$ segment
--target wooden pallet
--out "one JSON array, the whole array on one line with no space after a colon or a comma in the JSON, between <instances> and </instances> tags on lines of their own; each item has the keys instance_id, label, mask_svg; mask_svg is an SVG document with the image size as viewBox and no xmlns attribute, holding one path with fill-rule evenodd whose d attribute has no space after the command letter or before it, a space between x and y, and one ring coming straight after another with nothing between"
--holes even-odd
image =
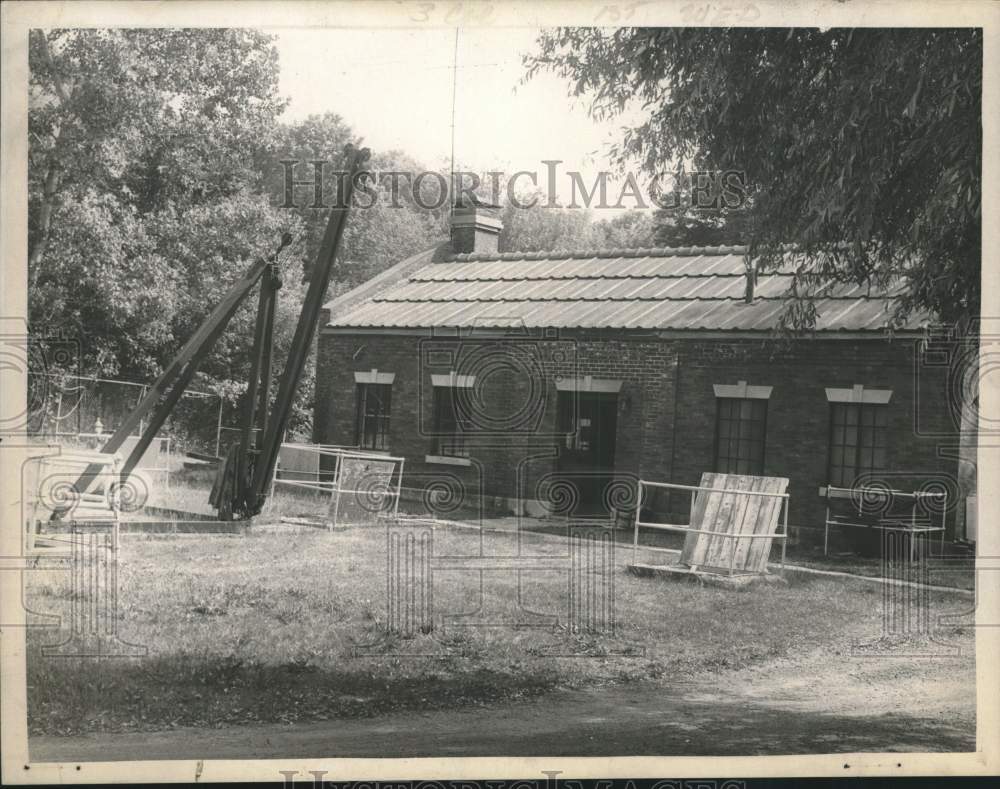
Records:
<instances>
[{"instance_id":1,"label":"wooden pallet","mask_svg":"<svg viewBox=\"0 0 1000 789\"><path fill-rule=\"evenodd\" d=\"M730 574L765 573L772 543L765 535L776 535L783 500L780 496L786 492L789 482L787 478L738 475L705 472L702 476L699 491L695 497L690 520L691 530L686 536L680 561L694 569L711 572L726 572ZM744 535L761 535L752 539L736 539Z\"/></svg>"}]
</instances>

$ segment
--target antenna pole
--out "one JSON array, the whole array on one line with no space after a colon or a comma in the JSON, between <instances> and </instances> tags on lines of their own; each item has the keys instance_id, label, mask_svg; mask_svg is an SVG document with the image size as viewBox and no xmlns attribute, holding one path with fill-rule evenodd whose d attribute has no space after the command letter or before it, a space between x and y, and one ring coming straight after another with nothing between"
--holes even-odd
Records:
<instances>
[{"instance_id":1,"label":"antenna pole","mask_svg":"<svg viewBox=\"0 0 1000 789\"><path fill-rule=\"evenodd\" d=\"M455 129L456 107L457 85L457 60L460 28L456 27L455 34L453 61L453 84L452 107L451 130L451 159L450 163L451 213L453 217L455 205L455 184L454 180L455 174Z\"/></svg>"}]
</instances>

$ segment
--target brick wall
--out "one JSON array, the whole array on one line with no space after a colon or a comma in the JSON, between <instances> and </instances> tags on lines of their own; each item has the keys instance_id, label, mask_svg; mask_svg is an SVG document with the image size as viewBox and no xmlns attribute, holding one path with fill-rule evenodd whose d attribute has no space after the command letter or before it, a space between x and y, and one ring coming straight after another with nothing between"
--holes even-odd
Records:
<instances>
[{"instance_id":1,"label":"brick wall","mask_svg":"<svg viewBox=\"0 0 1000 789\"><path fill-rule=\"evenodd\" d=\"M696 485L702 472L713 470L716 410L713 383L773 386L768 408L764 474L790 477L790 523L805 530L821 528L824 508L817 489L826 483L829 433L829 409L825 387L893 389L889 410L888 484L912 490L929 477L945 479L953 496L958 439L947 402L948 370L915 364L914 340L805 340L784 346L759 341L685 340L544 332L530 337L467 337L324 333L319 340L314 441L348 445L354 443L354 372L374 369L395 373L389 451L407 457L405 485L417 488L439 485L464 488L467 503L481 499L502 509L539 497L538 490L555 470L560 441L556 433L557 379L590 377L621 380L614 469L628 481L638 477ZM478 385L465 404L480 429L470 441L471 466L427 463L433 448L432 374L445 374L476 375ZM674 500L656 508L687 509Z\"/></svg>"},{"instance_id":2,"label":"brick wall","mask_svg":"<svg viewBox=\"0 0 1000 789\"><path fill-rule=\"evenodd\" d=\"M424 488L438 479L460 482L471 496L484 496L490 499L535 499L555 470L560 442L557 433L557 379L590 377L621 380L614 468L629 480L640 472L667 479L673 452L674 383L676 379L676 348L659 340L609 340L602 338L564 338L550 332L534 337L441 337L406 335L324 334L319 341L314 441L347 445L354 444L355 396L354 372L374 369L395 373L389 446L391 453L407 457L405 485ZM477 384L464 403L478 429L469 441L472 466L428 463L425 458L434 451L432 374L448 375L453 369L457 374L476 376Z\"/></svg>"},{"instance_id":3,"label":"brick wall","mask_svg":"<svg viewBox=\"0 0 1000 789\"><path fill-rule=\"evenodd\" d=\"M703 471L713 467L716 414L713 384L734 384L738 382L774 387L768 402L764 467L764 475L789 477L791 503L789 523L807 530L821 528L825 510L817 490L827 479L830 410L825 388L850 388L859 383L870 389L890 389L893 393L888 409L887 472L878 476L892 488L916 490L933 478L947 485L950 499L957 501L957 456L948 452L948 446L957 446L956 425L947 406L948 370L921 365L914 340L875 341L815 340L799 341L790 347L760 342L702 342L685 344L681 360L677 405L677 431L687 440L678 442L673 464L675 482L695 484Z\"/></svg>"}]
</instances>

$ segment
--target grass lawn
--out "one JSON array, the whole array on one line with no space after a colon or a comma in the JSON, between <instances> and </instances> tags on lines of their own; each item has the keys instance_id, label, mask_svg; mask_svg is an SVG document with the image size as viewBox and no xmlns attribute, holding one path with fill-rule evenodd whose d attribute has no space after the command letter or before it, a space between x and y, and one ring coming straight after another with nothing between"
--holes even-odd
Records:
<instances>
[{"instance_id":1,"label":"grass lawn","mask_svg":"<svg viewBox=\"0 0 1000 789\"><path fill-rule=\"evenodd\" d=\"M571 626L566 539L532 532L484 531L442 525L434 528L433 627L405 639L387 625L387 530L381 525L330 532L303 527L255 526L245 536L123 536L119 570L118 634L126 641L146 647L146 657L102 660L45 656L41 646L60 640L56 631L28 629L29 726L32 733L65 734L100 731L151 731L186 725L219 726L251 722L288 722L368 715L403 709L448 709L541 694L558 687L643 680L668 683L687 676L760 664L781 657L848 652L856 642L874 642L889 649L892 639L881 639L883 588L859 581L788 574L788 586L762 586L740 592L631 576L624 569L632 554L621 545L613 561L615 631ZM68 616L75 595L65 568L28 572L26 596L31 611ZM283 493L270 503L270 517L316 510L308 498ZM538 570L489 570L519 553L548 558L549 568ZM934 613L963 612L969 601L936 592L929 597ZM524 610L558 616L543 626L521 626ZM464 627L441 617L462 612L482 626ZM192 493L176 485L170 495L192 508ZM475 556L489 556L486 570L463 568ZM639 561L663 563L663 554L648 554Z\"/></svg>"},{"instance_id":2,"label":"grass lawn","mask_svg":"<svg viewBox=\"0 0 1000 789\"><path fill-rule=\"evenodd\" d=\"M823 555L821 545L806 544L796 545L790 544L787 550L786 563L877 578L887 571L880 557L834 552L827 556ZM931 557L928 561L925 582L934 585L970 590L975 588L974 557L966 554L948 555L949 545L945 543L946 557L936 556L939 546L936 536L931 542ZM174 475L179 480L168 489L158 486L150 503L163 507L214 514L208 503L208 484L195 473ZM263 519L277 519L283 515L323 515L325 500L308 494L302 495L291 489L279 487L269 499L262 514ZM479 513L471 510L452 513L448 518L482 524L486 527L510 528L512 525L523 530L565 537L567 525L557 519L548 520L506 517L481 517ZM684 534L644 529L640 535L640 545L680 550L684 542ZM616 530L615 537L624 549L633 544L633 531L629 528ZM421 516L427 514L421 507L403 502L399 511ZM647 555L654 564L666 561L663 554L650 551ZM770 561L777 563L780 559L780 544L774 543Z\"/></svg>"},{"instance_id":3,"label":"grass lawn","mask_svg":"<svg viewBox=\"0 0 1000 789\"><path fill-rule=\"evenodd\" d=\"M785 559L786 563L810 568L842 572L870 577L882 577L887 570L880 557L843 553L822 554L822 546L804 545L789 545ZM968 590L975 589L974 557L965 554L941 557L937 556L938 544L934 539L932 557L927 560L927 575L921 581L929 584ZM684 543L684 534L673 533L646 529L640 532L640 545L681 550ZM523 519L522 528L544 534L561 535L566 534L566 524L555 520L548 521ZM632 529L617 529L615 535L623 551L631 549L634 538ZM781 559L780 544L774 543L769 561L777 564ZM494 520L500 523L514 519L485 519L484 525L489 526ZM653 563L664 563L669 561L659 554L660 558L651 559ZM649 556L657 556L651 550Z\"/></svg>"}]
</instances>

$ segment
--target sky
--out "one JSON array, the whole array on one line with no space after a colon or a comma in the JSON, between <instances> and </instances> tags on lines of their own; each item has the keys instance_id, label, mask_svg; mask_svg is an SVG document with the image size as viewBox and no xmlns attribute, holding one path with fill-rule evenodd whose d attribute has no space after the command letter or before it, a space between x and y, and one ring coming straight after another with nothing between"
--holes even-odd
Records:
<instances>
[{"instance_id":1,"label":"sky","mask_svg":"<svg viewBox=\"0 0 1000 789\"><path fill-rule=\"evenodd\" d=\"M460 30L456 59L455 29L309 29L276 30L280 67L280 91L291 100L283 119L291 121L331 111L340 115L374 150L400 149L430 167L448 166L450 160L454 63L458 66L455 88L455 159L458 168L478 172L536 170L543 185L546 172L542 160L561 160L557 189L563 202L570 202L569 181L563 171L579 170L588 186L599 170L609 169L605 154L608 143L620 135L621 120L597 122L590 118L584 101L568 96L568 82L546 72L523 84L522 54L531 51L539 30L523 28Z\"/></svg>"}]
</instances>

